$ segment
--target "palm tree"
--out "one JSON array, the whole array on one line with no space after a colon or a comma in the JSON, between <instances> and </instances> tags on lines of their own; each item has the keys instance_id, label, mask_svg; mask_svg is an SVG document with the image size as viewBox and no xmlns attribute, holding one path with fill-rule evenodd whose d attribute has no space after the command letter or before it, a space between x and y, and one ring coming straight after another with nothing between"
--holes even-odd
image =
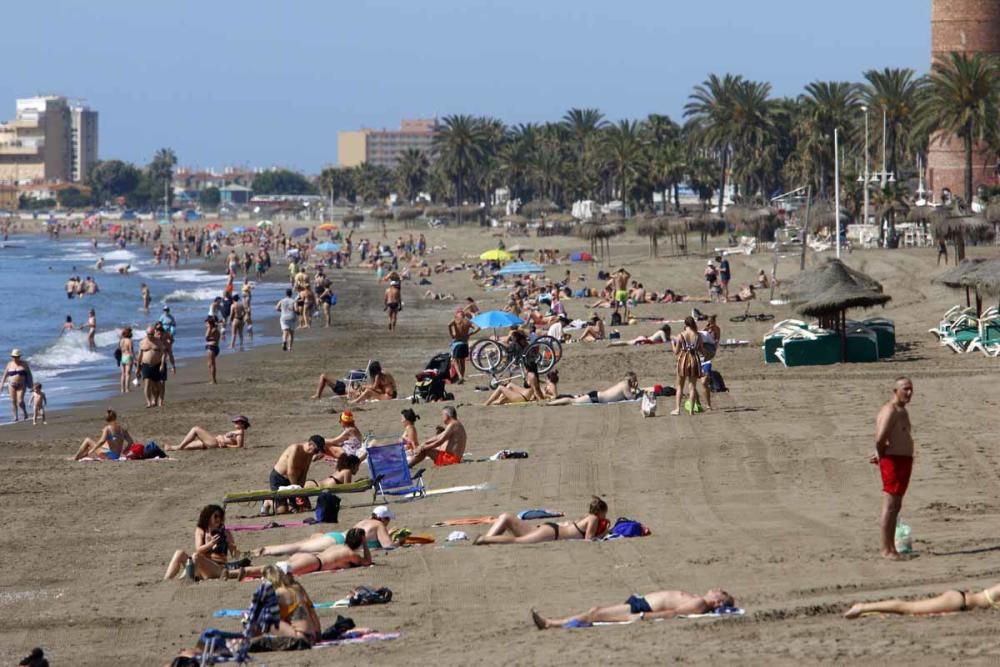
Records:
<instances>
[{"instance_id":1,"label":"palm tree","mask_svg":"<svg viewBox=\"0 0 1000 667\"><path fill-rule=\"evenodd\" d=\"M816 81L807 85L799 100L801 107L796 130L804 157L811 168L811 182L814 182L820 197L825 198L834 178L834 131L839 130L841 143L847 143L854 136L860 105L860 92L855 83Z\"/></svg>"},{"instance_id":2,"label":"palm tree","mask_svg":"<svg viewBox=\"0 0 1000 667\"><path fill-rule=\"evenodd\" d=\"M395 171L395 178L397 186L406 200L412 203L425 186L428 177L429 161L424 151L410 147L401 153Z\"/></svg>"},{"instance_id":3,"label":"palm tree","mask_svg":"<svg viewBox=\"0 0 1000 667\"><path fill-rule=\"evenodd\" d=\"M764 178L763 174L769 161L773 161L775 139L773 133L775 128L772 112L773 103L770 99L771 86L769 83L743 80L735 88L733 99L732 118L736 131L736 142L733 147L733 184L743 184L745 196L750 196L763 189Z\"/></svg>"},{"instance_id":4,"label":"palm tree","mask_svg":"<svg viewBox=\"0 0 1000 667\"><path fill-rule=\"evenodd\" d=\"M163 192L164 197L164 205L168 208L173 199L173 191L169 186L173 179L173 170L177 163L176 153L171 148L161 148L155 152L154 156L148 167L149 179L151 190L151 196L155 202ZM169 219L169 210L165 210L165 215Z\"/></svg>"},{"instance_id":5,"label":"palm tree","mask_svg":"<svg viewBox=\"0 0 1000 667\"><path fill-rule=\"evenodd\" d=\"M455 186L455 203L459 208L458 223L461 224L461 207L465 191L466 180L469 170L483 158L485 147L485 133L481 120L469 115L451 115L443 118L434 137L433 149L446 173L451 177Z\"/></svg>"},{"instance_id":6,"label":"palm tree","mask_svg":"<svg viewBox=\"0 0 1000 667\"><path fill-rule=\"evenodd\" d=\"M951 53L945 58L934 63L927 85L927 93L920 107L921 129L929 134L940 132L937 141L946 142L949 135L954 135L962 140L965 152L964 191L966 205L971 205L973 194L973 147L987 141L995 131L1000 113L1000 67L994 57L980 54Z\"/></svg>"},{"instance_id":7,"label":"palm tree","mask_svg":"<svg viewBox=\"0 0 1000 667\"><path fill-rule=\"evenodd\" d=\"M886 137L887 170L898 175L901 158L905 150L912 148L912 141L917 119L917 114L924 88L924 81L916 76L913 70L908 68L886 68L882 70L868 70L864 75L868 83L862 87L862 95L866 105L875 110L884 110L886 114Z\"/></svg>"},{"instance_id":8,"label":"palm tree","mask_svg":"<svg viewBox=\"0 0 1000 667\"><path fill-rule=\"evenodd\" d=\"M595 146L602 130L609 125L604 116L598 109L590 108L572 108L564 114L561 125L568 133L574 143L574 147L576 166L576 176L573 180L576 187L576 196L582 197L591 195L593 191L586 189L593 184L592 171Z\"/></svg>"},{"instance_id":9,"label":"palm tree","mask_svg":"<svg viewBox=\"0 0 1000 667\"><path fill-rule=\"evenodd\" d=\"M694 88L684 109L684 114L690 121L690 130L700 144L714 152L719 159L719 209L721 214L724 206L724 195L733 144L739 131L733 117L736 91L744 80L740 75L725 74L722 78L713 73L704 82Z\"/></svg>"},{"instance_id":10,"label":"palm tree","mask_svg":"<svg viewBox=\"0 0 1000 667\"><path fill-rule=\"evenodd\" d=\"M642 156L643 141L640 135L638 122L632 120L622 120L603 131L601 144L605 154L617 177L620 195L627 210L629 194L628 184L630 176L634 176L637 172L637 164Z\"/></svg>"},{"instance_id":11,"label":"palm tree","mask_svg":"<svg viewBox=\"0 0 1000 667\"><path fill-rule=\"evenodd\" d=\"M654 188L662 189L664 215L666 213L669 200L669 189L678 185L682 179L685 161L683 148L680 144L681 128L666 115L650 114L643 123L642 128L649 151L648 171Z\"/></svg>"}]
</instances>

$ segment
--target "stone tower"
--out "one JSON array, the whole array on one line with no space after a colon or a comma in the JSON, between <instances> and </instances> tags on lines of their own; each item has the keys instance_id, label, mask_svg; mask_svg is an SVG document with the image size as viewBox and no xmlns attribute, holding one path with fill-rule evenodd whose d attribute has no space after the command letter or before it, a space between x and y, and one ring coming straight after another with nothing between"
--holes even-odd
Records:
<instances>
[{"instance_id":1,"label":"stone tower","mask_svg":"<svg viewBox=\"0 0 1000 667\"><path fill-rule=\"evenodd\" d=\"M932 0L932 60L936 61L952 52L1000 54L1000 0ZM932 139L928 157L928 186L934 201L941 201L941 193L946 188L958 196L964 196L964 149L960 139L953 137L942 142L937 138ZM996 164L984 165L985 154L977 151L973 156L973 187L985 184L994 186L997 182Z\"/></svg>"}]
</instances>

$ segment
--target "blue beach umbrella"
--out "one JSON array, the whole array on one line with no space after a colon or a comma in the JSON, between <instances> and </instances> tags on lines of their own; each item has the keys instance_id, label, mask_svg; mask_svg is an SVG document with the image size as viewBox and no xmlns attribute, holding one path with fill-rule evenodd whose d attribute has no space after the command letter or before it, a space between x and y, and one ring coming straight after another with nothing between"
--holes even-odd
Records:
<instances>
[{"instance_id":1,"label":"blue beach umbrella","mask_svg":"<svg viewBox=\"0 0 1000 667\"><path fill-rule=\"evenodd\" d=\"M518 275L534 273L544 273L545 271L544 267L532 262L514 262L500 269L499 274L504 275Z\"/></svg>"},{"instance_id":2,"label":"blue beach umbrella","mask_svg":"<svg viewBox=\"0 0 1000 667\"><path fill-rule=\"evenodd\" d=\"M290 236L294 238L294 237L298 237L303 236L308 234L309 230L310 229L302 227L300 228L296 228L291 231Z\"/></svg>"},{"instance_id":3,"label":"blue beach umbrella","mask_svg":"<svg viewBox=\"0 0 1000 667\"><path fill-rule=\"evenodd\" d=\"M504 311L488 311L477 314L472 320L474 324L482 329L489 328L499 328L520 325L524 323L521 319L512 313Z\"/></svg>"},{"instance_id":4,"label":"blue beach umbrella","mask_svg":"<svg viewBox=\"0 0 1000 667\"><path fill-rule=\"evenodd\" d=\"M241 234L245 232L246 231L246 227L242 226L237 226L232 229L233 233Z\"/></svg>"},{"instance_id":5,"label":"blue beach umbrella","mask_svg":"<svg viewBox=\"0 0 1000 667\"><path fill-rule=\"evenodd\" d=\"M340 245L336 243L330 242L321 242L315 246L315 250L323 252L336 252L340 250Z\"/></svg>"}]
</instances>

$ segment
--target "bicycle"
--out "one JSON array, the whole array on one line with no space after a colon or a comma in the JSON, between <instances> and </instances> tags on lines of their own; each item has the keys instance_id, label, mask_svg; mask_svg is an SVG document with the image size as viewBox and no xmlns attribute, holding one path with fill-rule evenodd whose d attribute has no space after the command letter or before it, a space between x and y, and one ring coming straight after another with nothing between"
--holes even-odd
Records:
<instances>
[{"instance_id":1,"label":"bicycle","mask_svg":"<svg viewBox=\"0 0 1000 667\"><path fill-rule=\"evenodd\" d=\"M775 316L773 314L761 313L754 314L750 313L750 305L748 302L746 311L741 315L734 316L730 318L730 322L738 323L747 321L748 320L754 320L760 322L765 322L773 320Z\"/></svg>"},{"instance_id":2,"label":"bicycle","mask_svg":"<svg viewBox=\"0 0 1000 667\"><path fill-rule=\"evenodd\" d=\"M509 378L526 375L526 365L533 364L537 369L538 374L545 374L553 368L561 355L549 340L537 340L522 348L515 344L504 345L494 339L483 339L475 343L470 350L470 361L475 368L490 375L490 388L496 388L500 383L499 376L507 373ZM511 371L515 367L519 370L519 375Z\"/></svg>"}]
</instances>

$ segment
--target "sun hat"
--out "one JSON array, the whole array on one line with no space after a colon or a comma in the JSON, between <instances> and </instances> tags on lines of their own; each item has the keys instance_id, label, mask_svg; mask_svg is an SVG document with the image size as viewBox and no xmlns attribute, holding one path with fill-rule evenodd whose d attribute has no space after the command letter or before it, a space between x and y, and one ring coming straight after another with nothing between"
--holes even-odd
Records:
<instances>
[{"instance_id":1,"label":"sun hat","mask_svg":"<svg viewBox=\"0 0 1000 667\"><path fill-rule=\"evenodd\" d=\"M248 429L251 425L249 420L246 416L242 415L238 415L232 418L232 423L239 423L243 422Z\"/></svg>"},{"instance_id":2,"label":"sun hat","mask_svg":"<svg viewBox=\"0 0 1000 667\"><path fill-rule=\"evenodd\" d=\"M390 520L395 518L394 514L388 507L384 505L380 505L373 508L372 513L373 516L381 520L389 519Z\"/></svg>"},{"instance_id":3,"label":"sun hat","mask_svg":"<svg viewBox=\"0 0 1000 667\"><path fill-rule=\"evenodd\" d=\"M19 358L21 355L20 350L16 348L14 348L11 352L11 357L15 358Z\"/></svg>"},{"instance_id":4,"label":"sun hat","mask_svg":"<svg viewBox=\"0 0 1000 667\"><path fill-rule=\"evenodd\" d=\"M350 410L344 410L341 414L339 419L340 423L346 425L350 425L354 423L354 419L353 414Z\"/></svg>"}]
</instances>

